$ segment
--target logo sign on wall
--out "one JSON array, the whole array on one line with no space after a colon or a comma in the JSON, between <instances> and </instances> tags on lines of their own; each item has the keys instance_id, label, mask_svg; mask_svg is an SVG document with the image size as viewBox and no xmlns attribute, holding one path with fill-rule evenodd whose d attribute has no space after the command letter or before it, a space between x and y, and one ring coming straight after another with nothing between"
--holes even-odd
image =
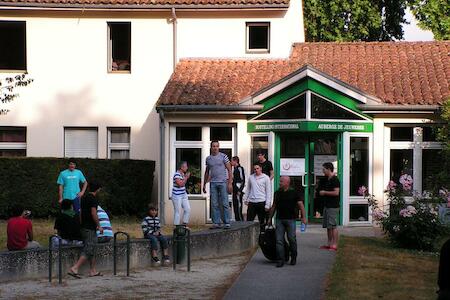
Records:
<instances>
[{"instance_id":1,"label":"logo sign on wall","mask_svg":"<svg viewBox=\"0 0 450 300\"><path fill-rule=\"evenodd\" d=\"M303 176L305 173L305 159L303 158L281 158L280 161L280 175L283 176Z\"/></svg>"}]
</instances>

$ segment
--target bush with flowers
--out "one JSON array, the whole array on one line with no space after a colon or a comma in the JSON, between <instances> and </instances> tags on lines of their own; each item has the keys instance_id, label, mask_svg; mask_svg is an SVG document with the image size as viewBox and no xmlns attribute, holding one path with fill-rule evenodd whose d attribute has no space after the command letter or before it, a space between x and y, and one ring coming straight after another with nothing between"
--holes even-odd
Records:
<instances>
[{"instance_id":1,"label":"bush with flowers","mask_svg":"<svg viewBox=\"0 0 450 300\"><path fill-rule=\"evenodd\" d=\"M379 206L377 201L373 195L370 195L364 186L359 189L360 194L367 198L372 211L372 218L381 225L382 229L392 242L398 246L404 248L423 250L429 251L436 250L436 244L447 229L441 222L438 215L438 206L444 201L450 201L450 193L444 194L446 190L442 189L441 196L434 196L430 194L423 195L419 195L413 191L412 186L413 180L410 175L405 174L400 177L398 184L393 181L389 182L386 191L388 198L388 205L384 208Z\"/></svg>"}]
</instances>

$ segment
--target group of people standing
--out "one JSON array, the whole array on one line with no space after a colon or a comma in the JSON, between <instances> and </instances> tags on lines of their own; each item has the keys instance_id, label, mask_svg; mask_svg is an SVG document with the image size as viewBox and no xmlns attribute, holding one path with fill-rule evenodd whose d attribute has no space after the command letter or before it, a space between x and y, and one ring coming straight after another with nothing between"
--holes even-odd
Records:
<instances>
[{"instance_id":1,"label":"group of people standing","mask_svg":"<svg viewBox=\"0 0 450 300\"><path fill-rule=\"evenodd\" d=\"M254 166L254 173L246 180L245 170L240 164L239 157L235 156L230 161L227 155L220 151L219 141L211 141L211 153L206 159L206 165L202 189L207 194L206 187L209 182L209 187L212 212L212 220L213 224L211 229L230 229L230 204L228 198L228 194L232 194L232 203L235 219L237 221L243 221L243 202L248 206L247 217L247 221L253 221L257 215L262 224L266 221L271 204L271 181L274 175L273 166L271 162L266 159L263 152L258 153L258 161ZM186 189L186 185L190 177L188 170L188 164L185 160L179 163L178 168L173 177L173 185L171 198L174 206L174 225L188 225L190 214L190 206ZM183 217L181 221L181 211L183 208Z\"/></svg>"},{"instance_id":2,"label":"group of people standing","mask_svg":"<svg viewBox=\"0 0 450 300\"><path fill-rule=\"evenodd\" d=\"M279 188L275 193L272 202L272 181L274 177L274 171L272 163L266 159L264 152L257 152L258 161L253 164L252 174L246 178L245 171L240 164L239 157L235 156L230 161L227 155L220 151L219 141L211 141L210 155L206 159L206 165L203 183L203 192L206 193L206 185L210 183L210 198L212 209L212 229L230 229L230 205L228 199L228 194L232 194L232 204L236 222L244 220L242 210L243 203L247 205L247 221L254 221L257 216L263 231L266 225L272 225L272 218L277 214L276 225L278 267L282 267L284 263L284 238L287 234L290 250L291 264L296 265L297 247L295 232L295 222L298 218L300 211L302 223L307 224L305 208L303 202L303 195L291 188L290 177L281 175ZM339 209L339 190L340 184L338 179L334 174L334 167L332 163L324 163L323 168L324 177L317 187L317 196L321 198L324 203L323 227L327 229L328 243L319 248L336 251L338 235L337 229ZM174 207L174 225L180 225L181 208L183 208L183 224L187 225L189 221L190 207L185 186L190 177L187 161L182 161L173 177L172 199Z\"/></svg>"}]
</instances>

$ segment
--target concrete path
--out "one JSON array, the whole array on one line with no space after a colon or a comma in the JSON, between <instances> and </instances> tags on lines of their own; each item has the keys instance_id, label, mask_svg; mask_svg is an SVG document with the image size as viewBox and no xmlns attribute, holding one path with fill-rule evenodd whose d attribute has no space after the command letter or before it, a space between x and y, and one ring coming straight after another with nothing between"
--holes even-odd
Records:
<instances>
[{"instance_id":1,"label":"concrete path","mask_svg":"<svg viewBox=\"0 0 450 300\"><path fill-rule=\"evenodd\" d=\"M288 264L281 268L276 268L274 263L267 260L263 255L259 248L246 267L225 295L224 300L267 299L278 299L287 300L291 299L300 300L305 299L310 300L321 299L324 289L326 276L331 269L335 259L335 252L324 250L318 248L326 242L326 230L317 225L309 225L305 233L297 232L298 254L297 265L293 266ZM368 236L374 235L373 228L346 228L342 230L347 235Z\"/></svg>"}]
</instances>

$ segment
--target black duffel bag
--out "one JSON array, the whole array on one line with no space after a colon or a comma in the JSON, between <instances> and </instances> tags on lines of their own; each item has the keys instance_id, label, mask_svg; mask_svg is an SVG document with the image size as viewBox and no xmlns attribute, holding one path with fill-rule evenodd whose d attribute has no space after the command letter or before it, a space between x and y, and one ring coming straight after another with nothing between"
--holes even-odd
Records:
<instances>
[{"instance_id":1,"label":"black duffel bag","mask_svg":"<svg viewBox=\"0 0 450 300\"><path fill-rule=\"evenodd\" d=\"M275 261L277 260L276 245L276 237L275 228L272 226L268 226L263 229L261 229L261 231L259 235L259 240L258 238L259 245L264 255L268 260ZM289 261L289 246L285 238L284 242L285 254L285 261Z\"/></svg>"}]
</instances>

